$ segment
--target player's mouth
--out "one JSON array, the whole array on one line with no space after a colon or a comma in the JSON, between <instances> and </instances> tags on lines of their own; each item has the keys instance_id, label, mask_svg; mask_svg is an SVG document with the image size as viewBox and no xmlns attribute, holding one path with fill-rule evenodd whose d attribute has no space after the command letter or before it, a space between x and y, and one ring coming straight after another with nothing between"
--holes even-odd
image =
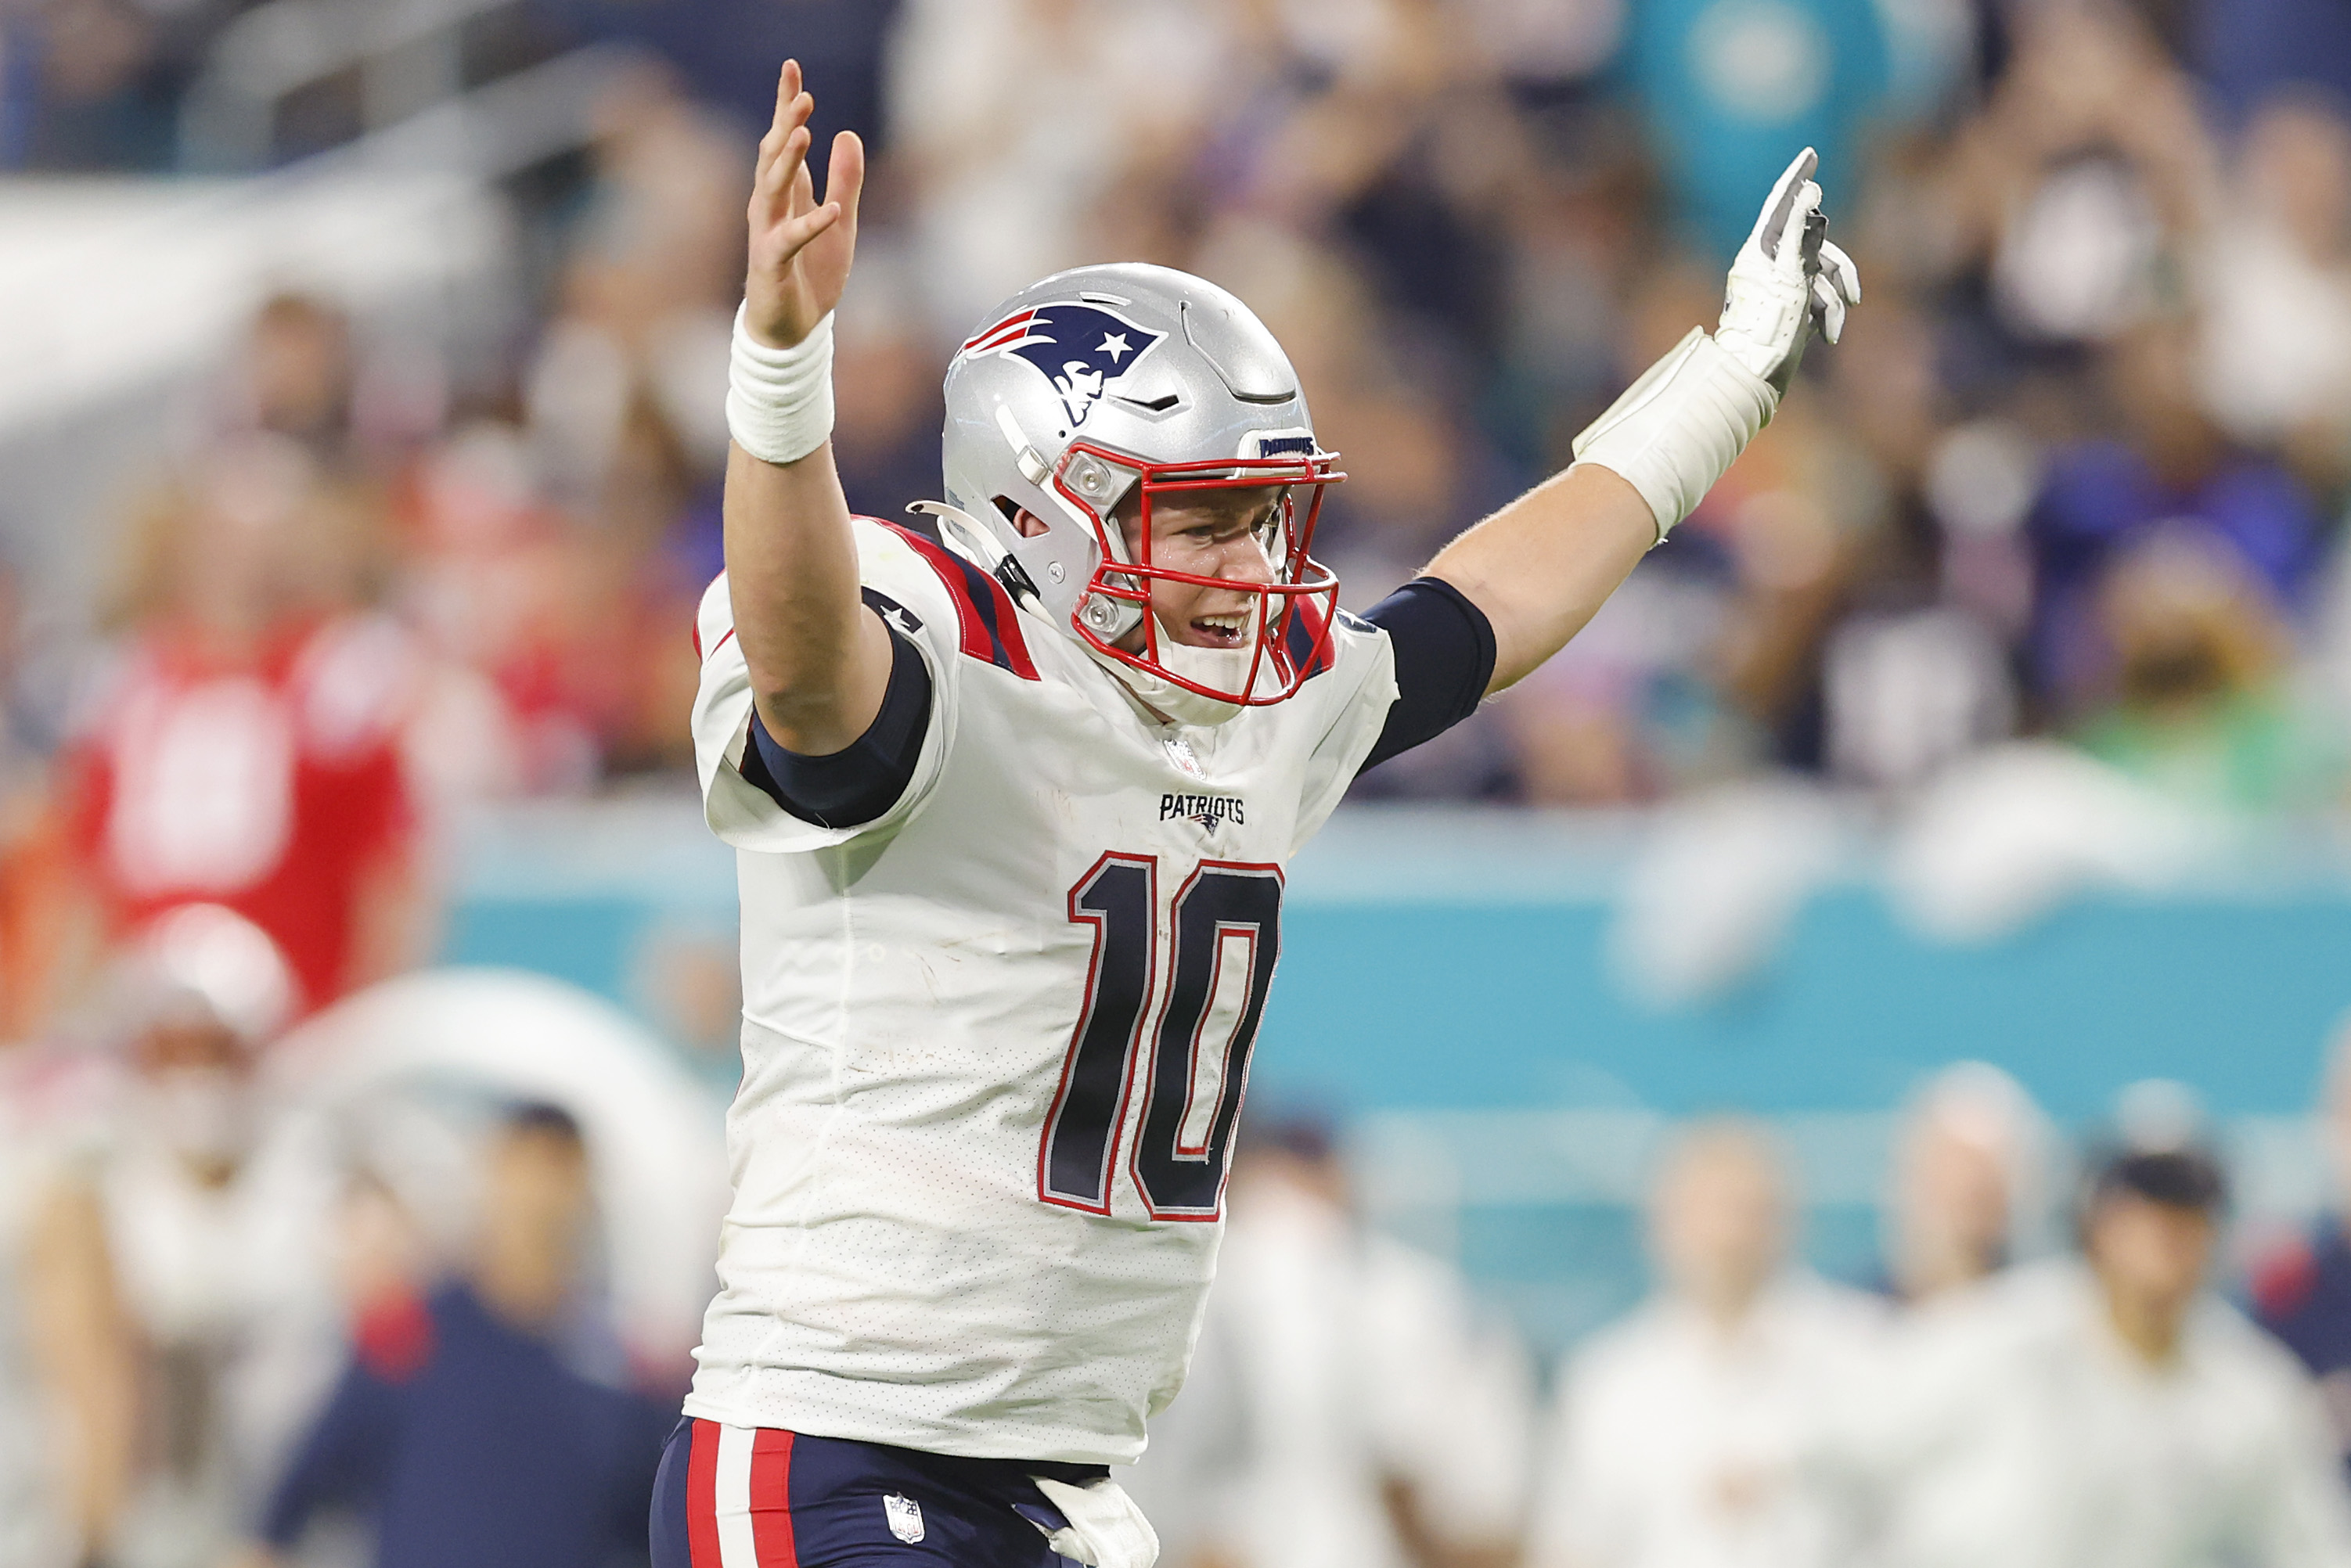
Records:
<instances>
[{"instance_id":1,"label":"player's mouth","mask_svg":"<svg viewBox=\"0 0 2351 1568\"><path fill-rule=\"evenodd\" d=\"M1238 648L1243 644L1252 618L1249 612L1243 611L1228 614L1194 616L1187 623L1186 642L1196 646L1223 649Z\"/></svg>"}]
</instances>

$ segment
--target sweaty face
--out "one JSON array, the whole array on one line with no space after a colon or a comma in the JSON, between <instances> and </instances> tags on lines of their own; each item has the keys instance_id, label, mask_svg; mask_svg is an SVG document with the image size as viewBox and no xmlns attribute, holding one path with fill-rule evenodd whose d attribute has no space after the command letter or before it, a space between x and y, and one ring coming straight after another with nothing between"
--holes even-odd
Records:
<instances>
[{"instance_id":1,"label":"sweaty face","mask_svg":"<svg viewBox=\"0 0 2351 1568\"><path fill-rule=\"evenodd\" d=\"M1280 486L1260 486L1160 495L1153 497L1149 565L1241 585L1262 585L1275 580L1271 554L1280 526ZM1252 634L1259 596L1238 588L1230 590L1153 579L1150 601L1164 636L1182 644L1215 649L1245 647ZM1132 538L1140 511L1139 497L1131 494L1116 513ZM1139 623L1118 644L1137 653L1144 646L1144 629Z\"/></svg>"}]
</instances>

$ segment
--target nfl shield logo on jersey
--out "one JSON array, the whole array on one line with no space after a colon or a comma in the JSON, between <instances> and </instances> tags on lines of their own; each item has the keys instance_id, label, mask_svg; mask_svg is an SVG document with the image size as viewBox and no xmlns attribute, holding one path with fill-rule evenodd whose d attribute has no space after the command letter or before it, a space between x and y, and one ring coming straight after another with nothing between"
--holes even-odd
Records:
<instances>
[{"instance_id":1,"label":"nfl shield logo on jersey","mask_svg":"<svg viewBox=\"0 0 2351 1568\"><path fill-rule=\"evenodd\" d=\"M921 1508L914 1500L899 1493L890 1493L883 1498L885 1516L892 1533L904 1543L917 1543L924 1539L925 1531Z\"/></svg>"}]
</instances>

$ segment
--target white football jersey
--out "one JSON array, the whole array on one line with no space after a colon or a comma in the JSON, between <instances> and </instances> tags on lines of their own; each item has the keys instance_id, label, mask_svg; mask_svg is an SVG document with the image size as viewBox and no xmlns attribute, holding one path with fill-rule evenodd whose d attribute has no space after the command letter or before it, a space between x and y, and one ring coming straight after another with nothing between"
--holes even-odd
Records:
<instances>
[{"instance_id":1,"label":"white football jersey","mask_svg":"<svg viewBox=\"0 0 2351 1568\"><path fill-rule=\"evenodd\" d=\"M1206 728L1155 725L1070 637L1015 604L987 573L922 537L863 518L855 525L866 599L918 648L932 678L932 706L917 771L901 800L874 823L835 831L796 819L739 774L753 706L723 577L705 595L697 632L704 660L694 728L709 823L739 853L746 1072L727 1125L734 1192L688 1414L968 1457L1123 1464L1141 1454L1145 1422L1181 1385L1218 1244L1226 1170L1249 1061L1279 950L1283 863L1327 818L1376 741L1396 692L1387 634L1342 614L1320 669L1288 700ZM1311 650L1311 632L1294 616L1293 657Z\"/></svg>"}]
</instances>

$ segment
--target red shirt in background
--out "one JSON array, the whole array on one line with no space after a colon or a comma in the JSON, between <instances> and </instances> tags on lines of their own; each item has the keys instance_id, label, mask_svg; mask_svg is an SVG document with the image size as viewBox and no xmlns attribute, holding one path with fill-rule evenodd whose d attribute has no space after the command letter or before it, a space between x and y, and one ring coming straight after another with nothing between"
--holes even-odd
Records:
<instances>
[{"instance_id":1,"label":"red shirt in background","mask_svg":"<svg viewBox=\"0 0 2351 1568\"><path fill-rule=\"evenodd\" d=\"M402 727L415 679L415 656L406 632L381 617L353 615L289 629L255 653L232 660L204 652L194 639L163 629L139 634L89 712L66 773L75 841L120 931L188 903L219 903L249 919L276 941L300 985L299 1014L332 1002L350 986L361 903L379 872L403 867L416 851L415 814L401 751Z\"/></svg>"}]
</instances>

